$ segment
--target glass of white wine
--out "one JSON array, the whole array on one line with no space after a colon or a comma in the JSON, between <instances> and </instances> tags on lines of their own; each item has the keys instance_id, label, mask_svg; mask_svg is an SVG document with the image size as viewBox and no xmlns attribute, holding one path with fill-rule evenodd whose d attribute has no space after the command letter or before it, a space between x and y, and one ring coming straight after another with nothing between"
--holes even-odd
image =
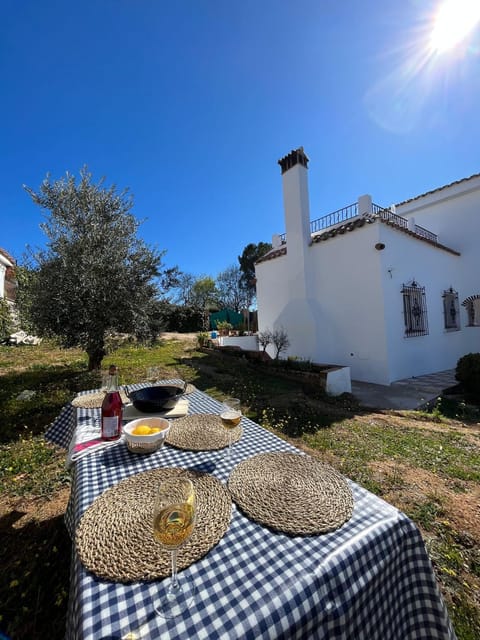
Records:
<instances>
[{"instance_id":1,"label":"glass of white wine","mask_svg":"<svg viewBox=\"0 0 480 640\"><path fill-rule=\"evenodd\" d=\"M232 430L239 425L242 415L240 404L240 400L236 398L227 398L223 400L223 404L220 416L223 426L229 431L229 439L228 448L225 456L227 460L231 460L232 438Z\"/></svg>"},{"instance_id":2,"label":"glass of white wine","mask_svg":"<svg viewBox=\"0 0 480 640\"><path fill-rule=\"evenodd\" d=\"M177 574L177 550L188 540L192 533L195 525L195 517L196 502L194 486L190 479L182 477L168 478L160 483L155 499L153 519L153 534L163 547L171 552L171 578L155 609L160 615L166 618L171 618L179 615L189 607L195 597L195 586L184 576L179 580Z\"/></svg>"}]
</instances>

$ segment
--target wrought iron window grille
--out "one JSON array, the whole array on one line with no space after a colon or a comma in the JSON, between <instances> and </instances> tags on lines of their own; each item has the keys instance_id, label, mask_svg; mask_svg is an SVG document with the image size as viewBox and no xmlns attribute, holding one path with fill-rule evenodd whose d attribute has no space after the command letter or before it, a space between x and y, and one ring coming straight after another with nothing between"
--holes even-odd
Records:
<instances>
[{"instance_id":1,"label":"wrought iron window grille","mask_svg":"<svg viewBox=\"0 0 480 640\"><path fill-rule=\"evenodd\" d=\"M443 292L444 326L445 330L450 331L456 331L460 330L460 316L459 309L458 292L451 287Z\"/></svg>"},{"instance_id":2,"label":"wrought iron window grille","mask_svg":"<svg viewBox=\"0 0 480 640\"><path fill-rule=\"evenodd\" d=\"M425 287L420 287L414 279L410 285L402 285L403 306L405 327L405 337L413 337L425 335L429 334L426 302Z\"/></svg>"}]
</instances>

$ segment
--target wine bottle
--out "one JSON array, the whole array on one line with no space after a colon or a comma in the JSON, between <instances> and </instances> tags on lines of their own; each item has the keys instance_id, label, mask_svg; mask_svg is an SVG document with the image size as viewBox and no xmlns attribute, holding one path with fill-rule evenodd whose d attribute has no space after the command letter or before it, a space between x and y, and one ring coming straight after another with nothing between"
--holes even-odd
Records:
<instances>
[{"instance_id":1,"label":"wine bottle","mask_svg":"<svg viewBox=\"0 0 480 640\"><path fill-rule=\"evenodd\" d=\"M107 390L101 406L101 435L103 440L114 440L119 438L121 434L123 406L118 384L118 371L115 365L110 365L109 372L107 378Z\"/></svg>"}]
</instances>

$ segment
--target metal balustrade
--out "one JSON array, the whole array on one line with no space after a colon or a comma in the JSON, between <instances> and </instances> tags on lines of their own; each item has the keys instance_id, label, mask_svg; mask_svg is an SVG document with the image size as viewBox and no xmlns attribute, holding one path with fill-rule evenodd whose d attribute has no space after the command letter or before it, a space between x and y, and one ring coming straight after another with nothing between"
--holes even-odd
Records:
<instances>
[{"instance_id":1,"label":"metal balustrade","mask_svg":"<svg viewBox=\"0 0 480 640\"><path fill-rule=\"evenodd\" d=\"M310 230L312 234L344 221L345 221L358 215L358 203L354 203L320 218L310 222Z\"/></svg>"},{"instance_id":2,"label":"metal balustrade","mask_svg":"<svg viewBox=\"0 0 480 640\"><path fill-rule=\"evenodd\" d=\"M424 228L419 225L415 225L415 233L420 236L435 243L438 243L438 236Z\"/></svg>"},{"instance_id":3,"label":"metal balustrade","mask_svg":"<svg viewBox=\"0 0 480 640\"><path fill-rule=\"evenodd\" d=\"M314 234L340 223L358 216L358 204L357 202L310 222L310 233ZM378 216L387 223L391 223L400 228L409 231L408 219L398 215L389 209L376 204L372 202L372 214ZM431 242L438 243L438 239L437 235L421 226L415 224L412 231L417 235ZM286 232L280 235L281 244L286 244Z\"/></svg>"}]
</instances>

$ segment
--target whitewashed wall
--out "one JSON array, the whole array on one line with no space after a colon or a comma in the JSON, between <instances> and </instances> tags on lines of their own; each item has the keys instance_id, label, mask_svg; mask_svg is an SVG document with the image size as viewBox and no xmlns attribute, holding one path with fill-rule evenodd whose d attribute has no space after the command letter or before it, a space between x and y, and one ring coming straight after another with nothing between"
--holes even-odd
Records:
<instances>
[{"instance_id":1,"label":"whitewashed wall","mask_svg":"<svg viewBox=\"0 0 480 640\"><path fill-rule=\"evenodd\" d=\"M352 379L384 384L400 379L453 368L464 353L480 350L480 327L467 327L467 313L461 302L470 295L480 294L480 177L475 177L398 206L395 212L437 234L440 243L461 253L460 257L378 221L310 245L307 171L305 167L296 165L283 174L287 254L256 265L259 331L284 327L291 344L284 356L297 356L319 363L350 366ZM409 285L413 279L425 288L429 334L424 336L406 337L403 312L402 284ZM442 294L451 287L459 293L461 331L445 331ZM386 246L380 251L374 247L378 242Z\"/></svg>"},{"instance_id":2,"label":"whitewashed wall","mask_svg":"<svg viewBox=\"0 0 480 640\"><path fill-rule=\"evenodd\" d=\"M480 231L480 175L439 190L398 206L396 210L399 215L408 218L414 217L415 222L437 234L439 242L452 248L461 253L460 269L461 273L461 283L453 287L458 289L461 301L471 295L480 294L480 249L479 245Z\"/></svg>"},{"instance_id":3,"label":"whitewashed wall","mask_svg":"<svg viewBox=\"0 0 480 640\"><path fill-rule=\"evenodd\" d=\"M5 280L6 268L13 266L11 262L4 256L0 253L0 298L3 298L5 295Z\"/></svg>"}]
</instances>

